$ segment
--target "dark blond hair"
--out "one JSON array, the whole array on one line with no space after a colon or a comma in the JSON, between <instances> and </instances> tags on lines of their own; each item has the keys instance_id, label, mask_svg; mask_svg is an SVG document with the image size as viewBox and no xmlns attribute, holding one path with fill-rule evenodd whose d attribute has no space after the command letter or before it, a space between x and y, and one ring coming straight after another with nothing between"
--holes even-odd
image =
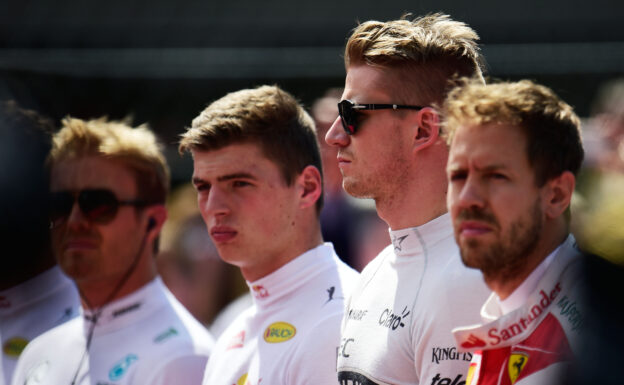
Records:
<instances>
[{"instance_id":1,"label":"dark blond hair","mask_svg":"<svg viewBox=\"0 0 624 385\"><path fill-rule=\"evenodd\" d=\"M135 173L139 198L150 204L164 204L169 190L169 171L161 146L153 132L145 125L133 128L122 122L108 121L104 118L86 121L79 119L68 117L62 120L62 129L53 136L53 144L48 161L52 165L65 160L95 155L122 161L126 165Z\"/></svg>"},{"instance_id":2,"label":"dark blond hair","mask_svg":"<svg viewBox=\"0 0 624 385\"><path fill-rule=\"evenodd\" d=\"M397 90L401 93L410 95L403 95L403 99L396 102L426 104L441 103L451 84L450 80L456 77L476 77L482 80L482 67L484 63L477 44L478 34L464 22L454 21L446 14L436 13L410 20L406 19L410 16L405 14L401 19L386 22L368 21L356 26L346 44L344 57L345 67L364 64L398 70ZM408 100L414 98L412 95L420 95L420 100Z\"/></svg>"},{"instance_id":3,"label":"dark blond hair","mask_svg":"<svg viewBox=\"0 0 624 385\"><path fill-rule=\"evenodd\" d=\"M519 127L525 133L528 145L526 150L529 162L535 171L536 183L540 186L565 171L570 171L576 175L580 168L584 155L580 132L580 121L570 105L566 104L550 89L527 80L516 82L507 82L485 85L465 79L464 84L450 92L444 104L442 113L445 118L447 141L450 143L455 132L459 127L492 124L511 125Z\"/></svg>"},{"instance_id":4,"label":"dark blond hair","mask_svg":"<svg viewBox=\"0 0 624 385\"><path fill-rule=\"evenodd\" d=\"M292 95L275 86L263 86L253 89L246 89L231 93L212 103L193 120L191 126L182 136L179 147L181 153L194 150L205 151L216 150L233 144L252 143L259 145L264 155L278 166L287 185L292 185L296 176L301 173L306 166L311 165L322 171L319 149L313 120ZM322 196L317 202L317 209L320 213Z\"/></svg>"}]
</instances>

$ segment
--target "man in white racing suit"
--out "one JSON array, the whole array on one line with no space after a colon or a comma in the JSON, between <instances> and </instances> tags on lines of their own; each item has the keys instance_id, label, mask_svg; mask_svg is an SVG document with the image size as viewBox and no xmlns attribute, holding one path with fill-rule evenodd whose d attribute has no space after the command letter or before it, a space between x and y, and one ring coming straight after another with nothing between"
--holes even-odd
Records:
<instances>
[{"instance_id":1,"label":"man in white racing suit","mask_svg":"<svg viewBox=\"0 0 624 385\"><path fill-rule=\"evenodd\" d=\"M441 104L454 76L473 76L481 79L481 58L477 45L478 35L464 23L452 20L448 15L434 14L410 20L406 18L387 22L368 21L355 28L347 43L344 56L347 73L342 101L338 105L339 116L326 134L326 143L337 147L344 189L353 196L374 199L378 215L389 225L392 244L380 253L363 271L357 287L347 305L338 360L338 377L341 384L388 384L463 385L471 354L458 354L451 331L453 327L478 321L478 313L468 311L484 301L489 292L478 273L466 268L460 263L445 200L446 189L445 166L449 149L441 136L438 113L433 106Z\"/></svg>"},{"instance_id":2,"label":"man in white racing suit","mask_svg":"<svg viewBox=\"0 0 624 385\"><path fill-rule=\"evenodd\" d=\"M159 234L167 215L165 204L169 182L167 165L154 134L145 127L132 128L122 123L108 122L103 119L88 121L66 118L61 129L53 138L53 145L49 158L51 173L50 215L52 247L59 266L75 282L81 297L82 311L80 316L41 335L27 346L19 360L12 384L197 384L200 380L214 340L167 290L157 276L154 258Z\"/></svg>"},{"instance_id":3,"label":"man in white racing suit","mask_svg":"<svg viewBox=\"0 0 624 385\"><path fill-rule=\"evenodd\" d=\"M24 348L36 337L54 327L75 318L79 312L79 298L77 290L71 281L63 274L58 266L54 266L28 280L5 290L0 291L0 338L3 348L0 384L10 384L13 372Z\"/></svg>"},{"instance_id":4,"label":"man in white racing suit","mask_svg":"<svg viewBox=\"0 0 624 385\"><path fill-rule=\"evenodd\" d=\"M452 139L447 170L449 186L448 203L462 260L466 266L480 269L487 285L494 291L481 310L484 324L459 328L453 331L461 350L474 352L466 384L556 384L560 381L579 350L579 335L582 331L585 308L581 256L569 231L569 206L584 153L580 137L580 121L571 108L549 89L529 81L485 85L467 81L463 87L451 91L443 107L447 128Z\"/></svg>"},{"instance_id":5,"label":"man in white racing suit","mask_svg":"<svg viewBox=\"0 0 624 385\"><path fill-rule=\"evenodd\" d=\"M2 349L0 364L0 385L9 385L19 357L26 345L36 337L46 331L77 316L80 302L77 290L70 280L64 275L56 264L50 248L48 208L49 176L45 166L45 160L51 146L51 133L54 127L51 121L30 110L20 108L15 102L0 102L0 162L4 170L0 174L0 210L2 217L0 224L0 242L3 248L3 256L0 260L0 345Z\"/></svg>"},{"instance_id":6,"label":"man in white racing suit","mask_svg":"<svg viewBox=\"0 0 624 385\"><path fill-rule=\"evenodd\" d=\"M203 383L207 385L256 384L327 384L335 382L336 353L340 343L340 326L346 297L357 279L357 273L338 259L331 243L322 243L319 215L322 205L322 184L320 155L313 121L291 95L275 86L264 86L231 93L212 103L196 118L181 140L180 150L191 152L194 164L193 183L198 193L199 209L222 260L239 267L253 294L253 305L234 320L219 338L207 366Z\"/></svg>"}]
</instances>

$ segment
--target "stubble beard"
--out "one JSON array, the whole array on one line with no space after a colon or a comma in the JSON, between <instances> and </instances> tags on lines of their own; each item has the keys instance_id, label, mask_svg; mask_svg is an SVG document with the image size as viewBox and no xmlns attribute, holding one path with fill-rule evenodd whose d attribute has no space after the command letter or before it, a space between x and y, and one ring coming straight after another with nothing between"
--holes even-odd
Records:
<instances>
[{"instance_id":1,"label":"stubble beard","mask_svg":"<svg viewBox=\"0 0 624 385\"><path fill-rule=\"evenodd\" d=\"M356 198L373 199L378 203L381 202L388 203L387 201L395 199L396 191L399 190L402 183L410 178L409 172L407 167L408 161L405 156L402 156L401 149L395 146L393 151L394 157L389 160L383 168L380 167L374 170L363 170L366 172L353 175L346 175L341 171L343 179L342 184L344 190L350 195ZM405 191L406 195L409 192Z\"/></svg>"},{"instance_id":2,"label":"stubble beard","mask_svg":"<svg viewBox=\"0 0 624 385\"><path fill-rule=\"evenodd\" d=\"M538 198L527 216L512 223L508 233L504 234L495 242L489 245L482 245L479 240L470 239L460 246L460 251L463 263L468 267L480 269L486 278L501 281L506 281L518 275L523 269L528 256L537 247L543 227L542 214L539 198Z\"/></svg>"}]
</instances>

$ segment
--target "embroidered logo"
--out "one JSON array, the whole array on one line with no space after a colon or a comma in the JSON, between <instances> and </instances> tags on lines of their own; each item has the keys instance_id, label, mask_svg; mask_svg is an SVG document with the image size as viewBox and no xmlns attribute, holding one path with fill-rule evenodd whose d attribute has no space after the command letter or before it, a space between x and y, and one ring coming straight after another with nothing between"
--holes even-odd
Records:
<instances>
[{"instance_id":1,"label":"embroidered logo","mask_svg":"<svg viewBox=\"0 0 624 385\"><path fill-rule=\"evenodd\" d=\"M20 337L14 337L9 339L4 343L3 348L3 352L8 356L14 358L18 358L28 343L29 342L27 339Z\"/></svg>"},{"instance_id":2,"label":"embroidered logo","mask_svg":"<svg viewBox=\"0 0 624 385\"><path fill-rule=\"evenodd\" d=\"M261 285L254 285L253 284L252 289L256 298L265 298L269 296L269 293L267 289L266 289Z\"/></svg>"},{"instance_id":3,"label":"embroidered logo","mask_svg":"<svg viewBox=\"0 0 624 385\"><path fill-rule=\"evenodd\" d=\"M247 381L248 373L245 373L238 379L235 385L249 385L249 382Z\"/></svg>"},{"instance_id":4,"label":"embroidered logo","mask_svg":"<svg viewBox=\"0 0 624 385\"><path fill-rule=\"evenodd\" d=\"M529 357L528 353L520 352L512 352L508 361L508 371L511 382L513 385L517 380L521 372L525 366L528 361Z\"/></svg>"},{"instance_id":5,"label":"embroidered logo","mask_svg":"<svg viewBox=\"0 0 624 385\"><path fill-rule=\"evenodd\" d=\"M470 334L466 341L461 344L461 347L468 349L478 347L485 347L486 345L485 341L484 341L477 337L472 334Z\"/></svg>"},{"instance_id":6,"label":"embroidered logo","mask_svg":"<svg viewBox=\"0 0 624 385\"><path fill-rule=\"evenodd\" d=\"M468 385L472 385L473 383L473 378L477 369L477 363L471 363L469 366L467 374L467 376L465 384Z\"/></svg>"},{"instance_id":7,"label":"embroidered logo","mask_svg":"<svg viewBox=\"0 0 624 385\"><path fill-rule=\"evenodd\" d=\"M379 325L387 328L392 330L396 330L400 326L402 329L405 325L404 320L409 316L410 312L406 305L404 309L400 314L394 314L391 309L386 309L381 313L379 321Z\"/></svg>"},{"instance_id":8,"label":"embroidered logo","mask_svg":"<svg viewBox=\"0 0 624 385\"><path fill-rule=\"evenodd\" d=\"M227 350L239 348L243 347L244 343L245 335L245 331L243 330L232 337L229 344L226 349Z\"/></svg>"},{"instance_id":9,"label":"embroidered logo","mask_svg":"<svg viewBox=\"0 0 624 385\"><path fill-rule=\"evenodd\" d=\"M160 343L165 340L171 337L178 335L178 331L175 328L171 327L165 331L154 338L154 342L156 343Z\"/></svg>"},{"instance_id":10,"label":"embroidered logo","mask_svg":"<svg viewBox=\"0 0 624 385\"><path fill-rule=\"evenodd\" d=\"M528 330L530 324L536 320L541 320L545 314L548 314L547 310L561 291L561 282L555 284L555 285L549 294L543 290L539 290L540 298L528 311L525 316L523 316L516 322L506 325L503 329L499 330L494 327L488 330L488 337L492 339L489 341L490 345L496 345L513 337L520 335Z\"/></svg>"},{"instance_id":11,"label":"embroidered logo","mask_svg":"<svg viewBox=\"0 0 624 385\"><path fill-rule=\"evenodd\" d=\"M287 341L291 339L295 336L296 332L296 328L292 325L288 323L284 322L276 322L268 326L264 333L264 340L268 343L279 343Z\"/></svg>"},{"instance_id":12,"label":"embroidered logo","mask_svg":"<svg viewBox=\"0 0 624 385\"><path fill-rule=\"evenodd\" d=\"M326 290L328 294L328 298L324 304L326 304L331 301L337 299L344 299L344 297L334 297L335 291L335 286L332 286Z\"/></svg>"},{"instance_id":13,"label":"embroidered logo","mask_svg":"<svg viewBox=\"0 0 624 385\"><path fill-rule=\"evenodd\" d=\"M62 323L72 318L75 313L73 308L72 307L68 307L66 308L65 308L62 315L58 321L56 322L61 323Z\"/></svg>"},{"instance_id":14,"label":"embroidered logo","mask_svg":"<svg viewBox=\"0 0 624 385\"><path fill-rule=\"evenodd\" d=\"M403 250L402 249L402 242L409 236L407 235L403 235L405 236L397 237L393 237L392 242L394 246L394 250L399 251Z\"/></svg>"},{"instance_id":15,"label":"embroidered logo","mask_svg":"<svg viewBox=\"0 0 624 385\"><path fill-rule=\"evenodd\" d=\"M138 361L138 357L134 354L128 354L128 355L116 363L113 367L109 372L109 379L112 381L116 381L121 379L128 370L128 369L134 362Z\"/></svg>"}]
</instances>

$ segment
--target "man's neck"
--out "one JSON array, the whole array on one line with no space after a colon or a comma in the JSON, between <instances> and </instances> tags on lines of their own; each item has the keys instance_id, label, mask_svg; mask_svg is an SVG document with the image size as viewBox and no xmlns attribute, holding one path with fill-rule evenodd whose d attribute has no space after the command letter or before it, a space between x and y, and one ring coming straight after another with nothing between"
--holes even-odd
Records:
<instances>
[{"instance_id":1,"label":"man's neck","mask_svg":"<svg viewBox=\"0 0 624 385\"><path fill-rule=\"evenodd\" d=\"M293 237L288 248L280 252L280 254L273 257L260 265L256 264L252 264L248 266L240 266L241 273L247 282L254 282L274 272L280 268L304 253L321 245L323 240L318 219L316 222L313 232L305 228L305 232L300 232L297 237Z\"/></svg>"},{"instance_id":2,"label":"man's neck","mask_svg":"<svg viewBox=\"0 0 624 385\"><path fill-rule=\"evenodd\" d=\"M391 230L397 230L421 226L442 215L447 212L446 204L436 204L432 201L432 205L421 210L405 205L394 207L392 204L388 205L388 202L380 203L376 201L376 205L378 216L387 223Z\"/></svg>"},{"instance_id":3,"label":"man's neck","mask_svg":"<svg viewBox=\"0 0 624 385\"><path fill-rule=\"evenodd\" d=\"M155 269L137 274L131 274L129 278L122 283L124 276L118 276L113 279L109 278L98 280L76 282L81 298L81 303L83 308L92 310L100 308L135 292L154 279L157 275Z\"/></svg>"},{"instance_id":4,"label":"man's neck","mask_svg":"<svg viewBox=\"0 0 624 385\"><path fill-rule=\"evenodd\" d=\"M392 230L396 230L420 226L442 215L447 212L446 197L448 186L445 170L446 152L436 148L438 151L427 156L421 156L413 161L416 165L410 167L409 176L398 182L391 191L375 198L377 212L379 217L385 221Z\"/></svg>"},{"instance_id":5,"label":"man's neck","mask_svg":"<svg viewBox=\"0 0 624 385\"><path fill-rule=\"evenodd\" d=\"M400 187L396 193L375 199L376 208L379 217L387 223L391 230L396 230L420 226L446 213L447 212L446 197L446 181L444 184L438 183L437 189L434 182L425 188L413 182L409 182Z\"/></svg>"},{"instance_id":6,"label":"man's neck","mask_svg":"<svg viewBox=\"0 0 624 385\"><path fill-rule=\"evenodd\" d=\"M527 256L521 270L514 273L512 277L497 275L484 275L484 279L488 287L503 301L510 296L546 258L551 253L560 245L564 242L568 235L567 230L556 235L552 234L540 240L534 251Z\"/></svg>"}]
</instances>

